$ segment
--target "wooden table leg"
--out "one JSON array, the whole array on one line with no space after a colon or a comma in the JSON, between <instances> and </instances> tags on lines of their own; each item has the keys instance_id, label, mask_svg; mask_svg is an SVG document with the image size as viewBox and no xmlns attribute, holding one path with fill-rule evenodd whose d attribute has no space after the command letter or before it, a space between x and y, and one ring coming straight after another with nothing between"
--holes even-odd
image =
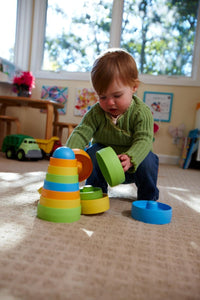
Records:
<instances>
[{"instance_id":1,"label":"wooden table leg","mask_svg":"<svg viewBox=\"0 0 200 300\"><path fill-rule=\"evenodd\" d=\"M46 125L45 139L50 139L52 137L53 123L53 118L54 108L52 104L48 104L47 106L47 110Z\"/></svg>"},{"instance_id":2,"label":"wooden table leg","mask_svg":"<svg viewBox=\"0 0 200 300\"><path fill-rule=\"evenodd\" d=\"M0 122L0 151L2 146L4 136L5 124L4 122ZM1 104L3 105L0 105L0 115L4 115L6 114L6 110L7 106L5 104Z\"/></svg>"},{"instance_id":3,"label":"wooden table leg","mask_svg":"<svg viewBox=\"0 0 200 300\"><path fill-rule=\"evenodd\" d=\"M58 123L59 115L58 110L54 108L54 125L57 121ZM53 136L56 136L57 134L57 129L55 125L53 127Z\"/></svg>"}]
</instances>

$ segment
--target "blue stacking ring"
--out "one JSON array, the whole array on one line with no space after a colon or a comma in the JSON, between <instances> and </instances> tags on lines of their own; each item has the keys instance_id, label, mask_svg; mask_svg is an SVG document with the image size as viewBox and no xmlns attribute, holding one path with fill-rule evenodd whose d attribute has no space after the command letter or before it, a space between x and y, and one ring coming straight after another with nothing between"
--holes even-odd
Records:
<instances>
[{"instance_id":1,"label":"blue stacking ring","mask_svg":"<svg viewBox=\"0 0 200 300\"><path fill-rule=\"evenodd\" d=\"M71 192L78 191L79 189L79 182L70 184L57 183L45 180L44 181L44 189L55 191L64 192Z\"/></svg>"},{"instance_id":2,"label":"blue stacking ring","mask_svg":"<svg viewBox=\"0 0 200 300\"><path fill-rule=\"evenodd\" d=\"M172 214L172 209L170 206L163 203L158 202L149 200L138 200L140 201L135 201L132 203L132 207L131 216L135 219L142 222L147 223L160 225L167 224L171 222Z\"/></svg>"}]
</instances>

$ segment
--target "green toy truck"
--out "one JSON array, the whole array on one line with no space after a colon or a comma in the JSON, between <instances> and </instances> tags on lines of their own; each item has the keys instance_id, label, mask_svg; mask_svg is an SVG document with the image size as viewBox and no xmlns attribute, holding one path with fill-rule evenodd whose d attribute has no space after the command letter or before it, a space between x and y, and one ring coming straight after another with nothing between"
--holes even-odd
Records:
<instances>
[{"instance_id":1,"label":"green toy truck","mask_svg":"<svg viewBox=\"0 0 200 300\"><path fill-rule=\"evenodd\" d=\"M5 137L3 142L2 149L2 153L3 151L8 159L15 158L16 158L20 161L22 161L26 159L35 159L33 160L41 159L43 158L42 153L36 141L33 137L25 135L19 134L13 134Z\"/></svg>"}]
</instances>

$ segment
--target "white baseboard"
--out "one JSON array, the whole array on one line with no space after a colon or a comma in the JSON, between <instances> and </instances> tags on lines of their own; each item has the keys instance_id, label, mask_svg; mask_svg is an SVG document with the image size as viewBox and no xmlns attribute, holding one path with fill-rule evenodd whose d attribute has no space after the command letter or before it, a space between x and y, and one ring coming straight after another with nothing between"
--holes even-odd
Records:
<instances>
[{"instance_id":1,"label":"white baseboard","mask_svg":"<svg viewBox=\"0 0 200 300\"><path fill-rule=\"evenodd\" d=\"M164 164L178 165L179 163L180 157L178 156L173 156L158 154L159 159L159 163Z\"/></svg>"}]
</instances>

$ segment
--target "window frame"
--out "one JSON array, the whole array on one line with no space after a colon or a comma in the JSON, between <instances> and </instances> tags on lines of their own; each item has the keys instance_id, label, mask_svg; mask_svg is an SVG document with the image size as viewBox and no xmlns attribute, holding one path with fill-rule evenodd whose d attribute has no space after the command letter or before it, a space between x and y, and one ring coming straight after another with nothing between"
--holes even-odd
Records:
<instances>
[{"instance_id":1,"label":"window frame","mask_svg":"<svg viewBox=\"0 0 200 300\"><path fill-rule=\"evenodd\" d=\"M44 40L46 16L47 0L28 0L30 1L22 0L18 0L19 3L17 20L16 59L16 63L20 68L25 69L28 67L32 71L36 78L70 80L82 80L86 81L90 80L90 72L73 72L61 71L57 72L40 70L42 60ZM200 11L200 6L199 4L198 13L198 18L196 36L194 49L192 75L191 77L156 75L151 75L143 74L139 75L140 81L146 84L185 86L200 86ZM113 0L112 23L110 33L110 47L120 47L121 24L123 13L123 4L124 0ZM26 27L22 25L26 23Z\"/></svg>"}]
</instances>

